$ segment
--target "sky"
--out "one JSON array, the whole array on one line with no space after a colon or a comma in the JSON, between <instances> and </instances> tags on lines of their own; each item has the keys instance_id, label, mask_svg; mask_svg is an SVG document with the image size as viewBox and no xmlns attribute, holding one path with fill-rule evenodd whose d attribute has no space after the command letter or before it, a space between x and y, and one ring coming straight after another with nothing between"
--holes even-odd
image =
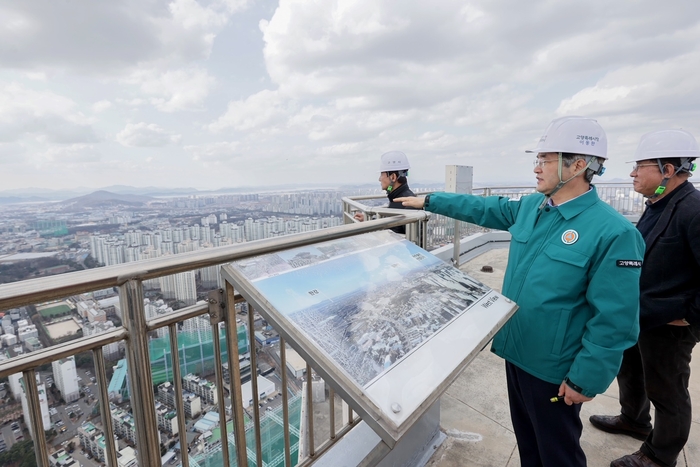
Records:
<instances>
[{"instance_id":1,"label":"sky","mask_svg":"<svg viewBox=\"0 0 700 467\"><path fill-rule=\"evenodd\" d=\"M549 0L435 0L431 2L408 0L116 0L0 0L0 191L32 187L63 189L117 185L210 189L301 184L339 185L377 182L380 154L395 149L406 153L411 164L410 183L443 182L446 164L474 166L474 184L534 184L532 156L523 152L535 144L550 120L567 114L598 118L609 138L606 180L628 179L630 159L642 134L656 129L683 128L700 137L700 4L695 0L639 0L568 2Z\"/></svg>"}]
</instances>

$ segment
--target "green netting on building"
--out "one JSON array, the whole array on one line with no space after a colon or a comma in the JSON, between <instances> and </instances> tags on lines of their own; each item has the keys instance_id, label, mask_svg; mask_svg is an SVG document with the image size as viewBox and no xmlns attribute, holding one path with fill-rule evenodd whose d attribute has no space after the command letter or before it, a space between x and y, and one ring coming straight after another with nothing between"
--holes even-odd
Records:
<instances>
[{"instance_id":1,"label":"green netting on building","mask_svg":"<svg viewBox=\"0 0 700 467\"><path fill-rule=\"evenodd\" d=\"M180 365L182 376L191 373L201 375L212 374L215 370L214 348L211 329L177 333ZM153 383L156 385L164 382L173 380L172 367L172 357L170 349L170 340L169 335L161 338L154 339L149 342L150 357ZM239 354L247 353L249 348L248 336L245 327L241 325L237 329L238 346ZM226 343L226 338L223 331L220 331L222 361L226 362L228 357Z\"/></svg>"},{"instance_id":2,"label":"green netting on building","mask_svg":"<svg viewBox=\"0 0 700 467\"><path fill-rule=\"evenodd\" d=\"M262 457L264 466L269 467L284 466L284 433L282 413L282 406L271 411L267 411L261 420L261 435ZM299 434L301 419L301 403L302 399L299 395L289 399L290 450L292 465L298 464ZM225 465L220 443L208 452L190 457L190 467L221 467ZM246 427L246 443L248 458L248 465L257 467L255 448L255 432L252 424ZM236 454L233 434L233 425L231 421L227 425L227 430L229 437L229 450L230 458L229 467L237 467ZM209 442L213 446L221 437L220 428L216 428Z\"/></svg>"},{"instance_id":3,"label":"green netting on building","mask_svg":"<svg viewBox=\"0 0 700 467\"><path fill-rule=\"evenodd\" d=\"M65 220L37 220L34 224L34 229L43 237L51 236L54 237L58 237L68 235L67 225Z\"/></svg>"},{"instance_id":4,"label":"green netting on building","mask_svg":"<svg viewBox=\"0 0 700 467\"><path fill-rule=\"evenodd\" d=\"M211 330L203 330L195 332L178 332L178 341L181 372L183 376L190 373L207 375L214 372L214 361L213 343ZM173 380L172 367L172 356L170 350L170 338L166 337L153 339L149 343L149 349L153 382L156 385ZM128 393L126 360L120 362L109 384L109 393L120 393L125 400L129 399ZM249 343L246 328L242 325L237 328L238 349L240 355L249 352ZM226 339L222 330L220 334L222 351L222 361L227 362Z\"/></svg>"}]
</instances>

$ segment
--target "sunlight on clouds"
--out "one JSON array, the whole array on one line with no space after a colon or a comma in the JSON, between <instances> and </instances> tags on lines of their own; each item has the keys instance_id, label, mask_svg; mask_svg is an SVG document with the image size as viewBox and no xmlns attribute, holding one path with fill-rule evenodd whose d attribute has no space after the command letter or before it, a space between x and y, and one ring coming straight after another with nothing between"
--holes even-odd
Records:
<instances>
[{"instance_id":1,"label":"sunlight on clouds","mask_svg":"<svg viewBox=\"0 0 700 467\"><path fill-rule=\"evenodd\" d=\"M206 70L192 67L187 69L171 70L162 73L154 69L145 69L134 72L124 81L129 84L137 85L144 94L157 97L151 97L150 101L159 111L170 112L185 110L201 110L203 102L209 94L210 90L216 83L216 79L212 76Z\"/></svg>"},{"instance_id":2,"label":"sunlight on clouds","mask_svg":"<svg viewBox=\"0 0 700 467\"><path fill-rule=\"evenodd\" d=\"M209 129L214 132L222 131L223 129L230 128L241 131L254 129L264 125L282 121L288 112L288 108L291 103L285 101L277 91L264 90L250 96L246 100L233 101L229 103L226 113L215 122L209 125Z\"/></svg>"},{"instance_id":3,"label":"sunlight on clouds","mask_svg":"<svg viewBox=\"0 0 700 467\"><path fill-rule=\"evenodd\" d=\"M170 144L178 144L181 138L181 135L171 133L155 124L146 124L144 121L137 124L127 124L125 128L115 136L116 141L124 146L131 147L158 147Z\"/></svg>"},{"instance_id":4,"label":"sunlight on clouds","mask_svg":"<svg viewBox=\"0 0 700 467\"><path fill-rule=\"evenodd\" d=\"M485 17L485 12L472 4L467 4L459 11L459 15L463 17L469 23L473 23Z\"/></svg>"},{"instance_id":5,"label":"sunlight on clouds","mask_svg":"<svg viewBox=\"0 0 700 467\"><path fill-rule=\"evenodd\" d=\"M101 100L97 102L95 102L92 106L93 113L94 112L99 113L104 111L112 107L112 103L108 100Z\"/></svg>"},{"instance_id":6,"label":"sunlight on clouds","mask_svg":"<svg viewBox=\"0 0 700 467\"><path fill-rule=\"evenodd\" d=\"M174 20L181 24L186 29L191 29L195 27L200 27L209 28L213 27L218 28L224 25L228 19L228 15L219 13L210 8L205 8L195 0L176 0L167 6L172 14Z\"/></svg>"},{"instance_id":7,"label":"sunlight on clouds","mask_svg":"<svg viewBox=\"0 0 700 467\"><path fill-rule=\"evenodd\" d=\"M32 135L46 141L66 143L92 142L97 140L91 126L93 120L80 112L76 103L70 98L48 91L38 91L24 86L16 82L6 83L0 82L0 141L16 141L27 135Z\"/></svg>"},{"instance_id":8,"label":"sunlight on clouds","mask_svg":"<svg viewBox=\"0 0 700 467\"><path fill-rule=\"evenodd\" d=\"M99 162L101 158L100 154L93 145L85 144L72 144L70 145L52 145L42 152L33 154L29 159L30 163L37 168L47 168L44 166L58 166L64 169L66 168L73 169L81 166L85 164L93 164Z\"/></svg>"},{"instance_id":9,"label":"sunlight on clouds","mask_svg":"<svg viewBox=\"0 0 700 467\"><path fill-rule=\"evenodd\" d=\"M16 39L16 35L25 35L36 31L40 25L29 16L13 9L0 7L0 18L4 18L0 23L0 37L5 36L7 40Z\"/></svg>"},{"instance_id":10,"label":"sunlight on clouds","mask_svg":"<svg viewBox=\"0 0 700 467\"><path fill-rule=\"evenodd\" d=\"M642 133L660 126L683 126L700 136L700 6L684 1L684 14L652 0L612 3L602 0L580 3L471 0L439 0L436 4L415 0L172 0L67 3L43 0L39 2L6 2L0 9L0 146L0 159L6 164L22 151L22 158L56 169L60 160L88 160L92 151L104 155L87 168L127 183L151 179L140 167L161 167L160 179L186 186L192 178L205 184L311 182L341 173L344 182L375 181L378 155L394 148L407 152L414 168L411 179L442 180L446 163L474 165L476 180L533 182L523 151L536 142L547 122L558 115L579 114L598 118L608 133L611 153L628 154ZM607 179L629 174L616 157L610 164ZM75 183L82 173L66 171L65 184ZM498 165L514 168L506 172L493 169Z\"/></svg>"},{"instance_id":11,"label":"sunlight on clouds","mask_svg":"<svg viewBox=\"0 0 700 467\"><path fill-rule=\"evenodd\" d=\"M578 112L581 108L591 107L607 104L622 100L628 96L636 87L621 86L608 88L596 86L581 90L570 98L563 100L557 111L557 115L566 115Z\"/></svg>"},{"instance_id":12,"label":"sunlight on clouds","mask_svg":"<svg viewBox=\"0 0 700 467\"><path fill-rule=\"evenodd\" d=\"M236 141L232 142L227 142L222 142L210 143L199 145L189 145L184 147L184 149L192 154L192 160L205 163L210 163L229 162L236 156L236 152L239 147L240 143Z\"/></svg>"},{"instance_id":13,"label":"sunlight on clouds","mask_svg":"<svg viewBox=\"0 0 700 467\"><path fill-rule=\"evenodd\" d=\"M47 77L45 73L41 72L28 72L25 74L27 78L33 81L46 81Z\"/></svg>"}]
</instances>

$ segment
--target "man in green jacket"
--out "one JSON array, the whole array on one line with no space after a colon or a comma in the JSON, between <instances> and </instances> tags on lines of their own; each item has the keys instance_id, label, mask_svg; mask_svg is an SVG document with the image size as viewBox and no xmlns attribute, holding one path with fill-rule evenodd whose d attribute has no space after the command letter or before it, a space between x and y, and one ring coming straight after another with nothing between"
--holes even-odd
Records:
<instances>
[{"instance_id":1,"label":"man in green jacket","mask_svg":"<svg viewBox=\"0 0 700 467\"><path fill-rule=\"evenodd\" d=\"M419 208L490 228L510 231L512 238L502 293L519 304L519 310L494 338L491 351L505 359L510 408L522 466L566 467L586 466L586 458L580 446L581 431L580 404L605 391L618 372L624 350L635 344L639 330L638 313L639 279L644 251L644 240L631 223L600 199L591 181L593 176L602 174L607 152L607 139L603 130L595 120L579 117L562 117L551 122L533 152L538 193L515 200L496 196L489 197L444 193L435 193L422 198L411 197L396 200L407 206Z\"/></svg>"}]
</instances>

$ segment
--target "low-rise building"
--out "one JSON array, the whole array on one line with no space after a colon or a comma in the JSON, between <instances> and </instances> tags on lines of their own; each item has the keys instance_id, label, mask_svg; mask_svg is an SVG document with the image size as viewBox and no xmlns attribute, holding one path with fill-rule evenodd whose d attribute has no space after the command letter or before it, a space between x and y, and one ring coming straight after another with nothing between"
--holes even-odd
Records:
<instances>
[{"instance_id":1,"label":"low-rise building","mask_svg":"<svg viewBox=\"0 0 700 467\"><path fill-rule=\"evenodd\" d=\"M78 436L80 440L80 444L96 459L104 462L105 456L105 442L103 433L91 423L87 422L78 427Z\"/></svg>"},{"instance_id":2,"label":"low-rise building","mask_svg":"<svg viewBox=\"0 0 700 467\"><path fill-rule=\"evenodd\" d=\"M74 459L64 449L60 449L49 456L49 462L51 467L79 467L79 463Z\"/></svg>"},{"instance_id":3,"label":"low-rise building","mask_svg":"<svg viewBox=\"0 0 700 467\"><path fill-rule=\"evenodd\" d=\"M128 446L121 450L117 452L117 459L118 467L138 467L136 452L133 448Z\"/></svg>"},{"instance_id":4,"label":"low-rise building","mask_svg":"<svg viewBox=\"0 0 700 467\"><path fill-rule=\"evenodd\" d=\"M218 404L218 396L215 384L207 381L207 380L193 374L188 374L183 379L183 388L188 391L200 396L207 404Z\"/></svg>"},{"instance_id":5,"label":"low-rise building","mask_svg":"<svg viewBox=\"0 0 700 467\"><path fill-rule=\"evenodd\" d=\"M201 403L201 398L197 395L188 391L183 391L183 399L185 414L186 418L192 419L198 417L202 410ZM158 390L157 399L161 402L171 407L176 407L175 394L175 389L171 382L166 382L158 385Z\"/></svg>"},{"instance_id":6,"label":"low-rise building","mask_svg":"<svg viewBox=\"0 0 700 467\"><path fill-rule=\"evenodd\" d=\"M124 438L135 444L135 423L132 415L125 411L117 407L112 405L111 408L113 428L115 434L119 437Z\"/></svg>"},{"instance_id":7,"label":"low-rise building","mask_svg":"<svg viewBox=\"0 0 700 467\"><path fill-rule=\"evenodd\" d=\"M173 435L178 433L177 416L176 411L164 404L160 402L156 402L156 417L159 428L168 433Z\"/></svg>"},{"instance_id":8,"label":"low-rise building","mask_svg":"<svg viewBox=\"0 0 700 467\"><path fill-rule=\"evenodd\" d=\"M38 339L38 331L35 325L26 325L28 326L19 327L17 331L17 336L20 342L26 342L27 339L33 337Z\"/></svg>"}]
</instances>

